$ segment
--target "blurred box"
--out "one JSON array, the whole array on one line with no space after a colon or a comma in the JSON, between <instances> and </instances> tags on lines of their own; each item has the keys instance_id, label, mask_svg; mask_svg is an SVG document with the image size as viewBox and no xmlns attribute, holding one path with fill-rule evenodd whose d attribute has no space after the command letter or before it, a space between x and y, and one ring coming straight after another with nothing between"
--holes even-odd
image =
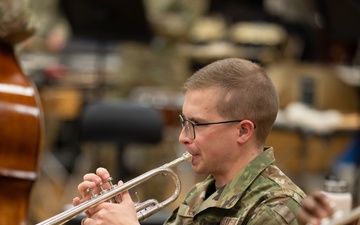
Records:
<instances>
[{"instance_id":1,"label":"blurred box","mask_svg":"<svg viewBox=\"0 0 360 225\"><path fill-rule=\"evenodd\" d=\"M305 63L293 62L275 64L265 69L269 75L273 80L276 87L279 93L280 101L280 108L284 109L289 103L297 101L300 102L308 103L316 109L322 110L329 109L336 109L342 112L357 112L359 108L359 97L357 93L357 87L348 85L341 80L335 66L327 65Z\"/></svg>"},{"instance_id":2,"label":"blurred box","mask_svg":"<svg viewBox=\"0 0 360 225\"><path fill-rule=\"evenodd\" d=\"M77 118L82 110L83 98L81 91L75 88L61 87L45 87L40 92L40 96L45 116L52 118L56 118L62 120L72 120Z\"/></svg>"},{"instance_id":3,"label":"blurred box","mask_svg":"<svg viewBox=\"0 0 360 225\"><path fill-rule=\"evenodd\" d=\"M296 130L290 130L274 128L269 136L267 140L267 145L273 146L275 151L276 164L287 174L292 174L295 176L300 176L304 173L325 173L330 171L332 164L346 148L348 146L349 142L353 136L349 133L343 133L331 136L311 135L306 136Z\"/></svg>"}]
</instances>

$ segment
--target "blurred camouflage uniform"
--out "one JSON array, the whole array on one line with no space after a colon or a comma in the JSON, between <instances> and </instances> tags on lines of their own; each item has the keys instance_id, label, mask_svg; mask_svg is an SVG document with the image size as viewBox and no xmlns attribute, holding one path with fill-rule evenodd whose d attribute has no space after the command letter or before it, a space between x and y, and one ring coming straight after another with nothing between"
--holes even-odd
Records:
<instances>
[{"instance_id":1,"label":"blurred camouflage uniform","mask_svg":"<svg viewBox=\"0 0 360 225\"><path fill-rule=\"evenodd\" d=\"M0 41L10 44L14 44L18 43L22 41L33 34L35 30L35 23L34 18L30 10L29 5L29 0L0 0Z\"/></svg>"},{"instance_id":2,"label":"blurred camouflage uniform","mask_svg":"<svg viewBox=\"0 0 360 225\"><path fill-rule=\"evenodd\" d=\"M204 224L208 225L213 224L229 225L242 224L298 224L295 213L300 206L300 202L306 194L297 186L273 164L275 160L273 153L273 148L266 148L263 154L259 156L251 162L230 181L226 186L222 187L215 191L215 180L211 175L203 182L199 183L193 187L186 197L184 201L173 213L165 224L176 224L180 225L195 224ZM215 192L206 199L207 191L213 187Z\"/></svg>"}]
</instances>

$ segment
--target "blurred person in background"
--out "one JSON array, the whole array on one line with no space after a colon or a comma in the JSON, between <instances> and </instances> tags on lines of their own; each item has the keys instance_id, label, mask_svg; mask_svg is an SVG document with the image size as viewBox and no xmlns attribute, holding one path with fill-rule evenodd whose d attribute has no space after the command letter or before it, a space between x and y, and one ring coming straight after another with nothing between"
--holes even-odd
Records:
<instances>
[{"instance_id":1,"label":"blurred person in background","mask_svg":"<svg viewBox=\"0 0 360 225\"><path fill-rule=\"evenodd\" d=\"M184 86L185 99L180 117L183 129L178 139L192 156L192 169L195 173L204 174L210 174L206 180L197 184L193 187L180 205L167 220L164 224L285 224L298 224L296 217L296 211L301 207L300 202L305 196L304 192L289 179L274 163L273 147L265 147L265 141L271 130L279 108L279 100L277 92L271 80L260 66L249 61L235 58L230 58L214 62L201 69L188 79ZM120 194L123 201L119 204L105 202L86 211L87 217L82 221L82 225L99 224L139 224L134 205L129 193L126 191ZM92 187L95 194L100 191L96 185L110 177L110 173L104 168L98 168L95 173L85 174L83 182L77 186L83 198L75 197L73 201L74 206L88 200L92 197L86 190Z\"/></svg>"},{"instance_id":2,"label":"blurred person in background","mask_svg":"<svg viewBox=\"0 0 360 225\"><path fill-rule=\"evenodd\" d=\"M329 224L325 222L332 218L335 214L334 207L335 209L335 203L326 195L320 191L314 191L312 194L305 197L301 203L303 207L299 209L297 215L298 221L299 219L300 224L307 225L312 225ZM352 225L359 224L358 218L354 220L354 221L348 224Z\"/></svg>"},{"instance_id":3,"label":"blurred person in background","mask_svg":"<svg viewBox=\"0 0 360 225\"><path fill-rule=\"evenodd\" d=\"M63 14L59 6L61 0L54 0L50 1L42 0L29 1L29 8L32 12L36 26L36 31L33 36L32 36L22 43L19 47L22 51L39 52L59 53L65 46L69 39L71 35L70 28L67 19Z\"/></svg>"},{"instance_id":4,"label":"blurred person in background","mask_svg":"<svg viewBox=\"0 0 360 225\"><path fill-rule=\"evenodd\" d=\"M303 208L300 208L298 212L297 216L301 224L306 224L319 225L321 224L321 220L325 218L330 218L333 214L334 213L331 199L321 192L317 191L318 192L315 192L311 195L307 196L302 202L302 204Z\"/></svg>"}]
</instances>

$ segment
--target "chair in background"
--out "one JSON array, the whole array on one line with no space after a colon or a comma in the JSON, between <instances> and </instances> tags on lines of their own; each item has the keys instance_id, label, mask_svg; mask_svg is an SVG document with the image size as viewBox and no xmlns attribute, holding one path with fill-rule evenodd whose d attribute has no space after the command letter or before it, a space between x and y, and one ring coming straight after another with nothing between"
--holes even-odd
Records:
<instances>
[{"instance_id":1,"label":"chair in background","mask_svg":"<svg viewBox=\"0 0 360 225\"><path fill-rule=\"evenodd\" d=\"M128 176L128 170L124 161L124 155L125 147L129 144L154 144L159 143L162 139L164 123L162 113L153 107L138 103L123 101L100 101L87 104L84 108L80 118L79 130L80 142L100 143L116 143L118 150L116 164L117 167L114 179L116 181ZM81 224L81 219L85 216L81 215L67 223L69 225Z\"/></svg>"},{"instance_id":2,"label":"chair in background","mask_svg":"<svg viewBox=\"0 0 360 225\"><path fill-rule=\"evenodd\" d=\"M161 141L164 123L161 112L154 108L146 105L132 102L118 101L101 101L99 102L91 103L84 107L84 109L80 119L80 142L107 143L115 143L118 148L118 158L117 163L118 167L117 171L119 180L125 178L127 169L123 167L125 166L123 155L126 145L133 143L138 144L155 144Z\"/></svg>"}]
</instances>

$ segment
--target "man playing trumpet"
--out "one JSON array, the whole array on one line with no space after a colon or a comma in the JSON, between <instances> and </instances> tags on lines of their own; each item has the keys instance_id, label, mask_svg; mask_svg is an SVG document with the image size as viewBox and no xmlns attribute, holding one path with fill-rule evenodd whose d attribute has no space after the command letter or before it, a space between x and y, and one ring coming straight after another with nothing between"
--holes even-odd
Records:
<instances>
[{"instance_id":1,"label":"man playing trumpet","mask_svg":"<svg viewBox=\"0 0 360 225\"><path fill-rule=\"evenodd\" d=\"M180 121L183 128L178 139L184 146L185 150L192 155L192 170L196 173L209 174L208 178L193 187L178 208L176 208L164 224L293 224L298 224L296 217L296 212L300 207L300 202L305 196L304 192L291 181L274 163L273 147L265 147L265 142L278 113L279 101L277 92L271 80L260 66L246 60L231 58L214 62L198 71L188 79L184 86L185 99L180 117ZM139 225L134 204L128 192L126 191L120 194L122 200L120 204L105 202L91 208L86 212L87 218L82 221L82 225L101 224L109 224ZM105 168L98 168L95 173L85 174L83 182L79 184L78 189L83 198L74 197L73 204L77 205L90 199L90 194L85 191L89 188L96 190L96 185L111 176Z\"/></svg>"}]
</instances>

